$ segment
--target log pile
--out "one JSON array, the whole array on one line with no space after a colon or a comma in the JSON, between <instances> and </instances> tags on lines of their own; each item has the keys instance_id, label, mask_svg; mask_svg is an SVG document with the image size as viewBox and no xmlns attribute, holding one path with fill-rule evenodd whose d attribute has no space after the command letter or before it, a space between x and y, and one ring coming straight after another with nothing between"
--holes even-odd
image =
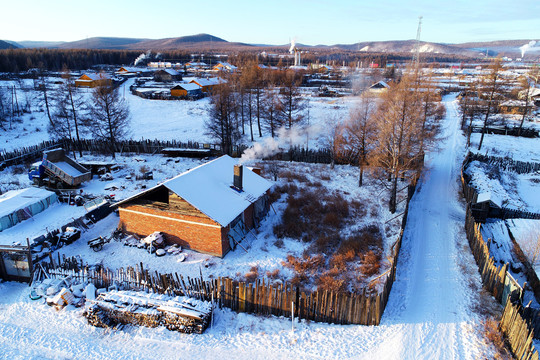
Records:
<instances>
[{"instance_id":1,"label":"log pile","mask_svg":"<svg viewBox=\"0 0 540 360\"><path fill-rule=\"evenodd\" d=\"M173 297L149 293L144 293L132 291L111 291L99 295L94 301L88 301L84 314L90 324L98 327L109 328L116 328L120 325L130 324L151 327L163 326L170 330L185 333L203 333L208 326L211 318L212 308L211 303L183 296Z\"/></svg>"}]
</instances>

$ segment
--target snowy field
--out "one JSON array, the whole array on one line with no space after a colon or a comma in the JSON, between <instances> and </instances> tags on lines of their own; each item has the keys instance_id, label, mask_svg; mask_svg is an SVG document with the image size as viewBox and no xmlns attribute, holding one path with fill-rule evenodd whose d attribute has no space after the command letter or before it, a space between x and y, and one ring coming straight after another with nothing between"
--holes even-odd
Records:
<instances>
[{"instance_id":1,"label":"snowy field","mask_svg":"<svg viewBox=\"0 0 540 360\"><path fill-rule=\"evenodd\" d=\"M125 98L130 111L130 123L127 137L135 140L144 139L176 140L185 142L196 141L203 143L218 143L206 135L204 123L209 117L210 99L206 98L195 101L180 100L174 101L144 99L131 94L128 87L136 81L133 77L122 84L119 91ZM42 93L32 89L25 93L19 91L21 97L28 99L32 112L23 115L20 120L7 125L7 131L0 130L0 152L37 144L50 138L47 128L49 122L45 109ZM340 121L348 117L350 107L356 101L354 97L329 98L325 97L313 97L305 95L304 99L309 112L309 117L306 109L306 120L314 130L314 137L308 140L310 147L316 146L325 139L327 126L336 121ZM9 81L0 81L0 86L14 86L19 87L19 84ZM82 93L84 98L89 99L91 94L89 89L77 89ZM253 129L255 136L255 142L262 140L258 136L255 117ZM246 144L251 144L247 127L246 134L241 141ZM33 87L33 80L24 80L25 87L29 88ZM270 134L263 133L263 139ZM20 99L21 104L27 101Z\"/></svg>"},{"instance_id":2,"label":"snowy field","mask_svg":"<svg viewBox=\"0 0 540 360\"><path fill-rule=\"evenodd\" d=\"M291 359L470 359L493 358L494 350L484 337L482 319L491 312L501 310L491 297L483 295L477 267L468 247L463 228L465 212L460 199L458 177L461 162L464 156L464 140L459 131L459 119L454 95L444 97L448 110L444 125L444 138L438 151L427 154L427 169L410 204L409 220L405 231L395 282L380 326L341 326L302 321L296 324L292 332L290 319L237 314L225 309L216 311L214 327L199 335L180 334L160 328L127 327L114 331L95 328L87 324L79 309L68 307L58 312L38 301L33 303L28 297L28 288L25 284L0 283L0 351L3 357L17 359L100 359L104 358L129 359L177 358L182 359L215 359L220 358L241 359ZM131 255L119 244L111 243L104 247L113 255L100 261L116 261L117 255ZM116 222L113 214L103 222L112 225Z\"/></svg>"}]
</instances>

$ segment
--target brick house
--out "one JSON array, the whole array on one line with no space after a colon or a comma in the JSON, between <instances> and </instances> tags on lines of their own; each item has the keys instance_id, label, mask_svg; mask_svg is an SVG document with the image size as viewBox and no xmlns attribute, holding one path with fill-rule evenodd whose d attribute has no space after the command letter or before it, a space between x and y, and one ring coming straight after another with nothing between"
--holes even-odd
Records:
<instances>
[{"instance_id":1,"label":"brick house","mask_svg":"<svg viewBox=\"0 0 540 360\"><path fill-rule=\"evenodd\" d=\"M119 226L126 232L145 236L157 231L163 232L168 243L175 243L196 251L222 257L242 241L252 228L256 227L268 211L267 192L271 186L270 182L250 170L238 164L236 160L226 155L193 169L154 187L115 204L119 208L120 222Z\"/></svg>"}]
</instances>

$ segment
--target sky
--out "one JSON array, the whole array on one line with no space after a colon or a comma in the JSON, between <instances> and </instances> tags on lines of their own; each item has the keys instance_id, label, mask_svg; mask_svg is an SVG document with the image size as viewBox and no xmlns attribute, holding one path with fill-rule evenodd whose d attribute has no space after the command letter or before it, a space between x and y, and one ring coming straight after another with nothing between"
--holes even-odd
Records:
<instances>
[{"instance_id":1,"label":"sky","mask_svg":"<svg viewBox=\"0 0 540 360\"><path fill-rule=\"evenodd\" d=\"M350 44L365 41L404 40L416 38L419 16L423 16L421 40L444 43L523 39L530 40L540 40L540 0L372 0L278 0L268 1L246 0L177 0L145 1L138 0L90 1L68 0L26 0L22 2L13 0L4 0L1 6L0 39L16 41L30 40L39 41L72 41L101 36L157 39L207 33L234 42L281 45L295 38L297 43L316 45Z\"/></svg>"}]
</instances>

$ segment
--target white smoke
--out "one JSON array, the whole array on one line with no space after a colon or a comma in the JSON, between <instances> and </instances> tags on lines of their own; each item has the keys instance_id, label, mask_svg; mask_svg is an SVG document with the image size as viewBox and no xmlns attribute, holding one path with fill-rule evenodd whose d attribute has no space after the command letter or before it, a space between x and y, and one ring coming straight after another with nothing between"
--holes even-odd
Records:
<instances>
[{"instance_id":1,"label":"white smoke","mask_svg":"<svg viewBox=\"0 0 540 360\"><path fill-rule=\"evenodd\" d=\"M319 125L307 126L293 125L289 130L284 127L277 130L277 137L273 138L269 137L260 142L255 143L252 147L245 150L240 159L240 163L245 163L252 160L261 159L271 156L290 147L304 145L309 139L313 139L322 133L323 129Z\"/></svg>"},{"instance_id":2,"label":"white smoke","mask_svg":"<svg viewBox=\"0 0 540 360\"><path fill-rule=\"evenodd\" d=\"M296 45L296 38L293 38L291 41L291 45L289 50L289 54L290 53L292 54L294 51L294 49Z\"/></svg>"},{"instance_id":3,"label":"white smoke","mask_svg":"<svg viewBox=\"0 0 540 360\"><path fill-rule=\"evenodd\" d=\"M530 48L535 46L536 42L535 40L531 40L530 42L518 48L521 50L521 57L523 58L525 54Z\"/></svg>"},{"instance_id":4,"label":"white smoke","mask_svg":"<svg viewBox=\"0 0 540 360\"><path fill-rule=\"evenodd\" d=\"M150 50L148 50L147 53L143 53L138 56L135 60L134 62L134 66L136 66L141 63L148 59L149 60L151 59L152 55Z\"/></svg>"}]
</instances>

